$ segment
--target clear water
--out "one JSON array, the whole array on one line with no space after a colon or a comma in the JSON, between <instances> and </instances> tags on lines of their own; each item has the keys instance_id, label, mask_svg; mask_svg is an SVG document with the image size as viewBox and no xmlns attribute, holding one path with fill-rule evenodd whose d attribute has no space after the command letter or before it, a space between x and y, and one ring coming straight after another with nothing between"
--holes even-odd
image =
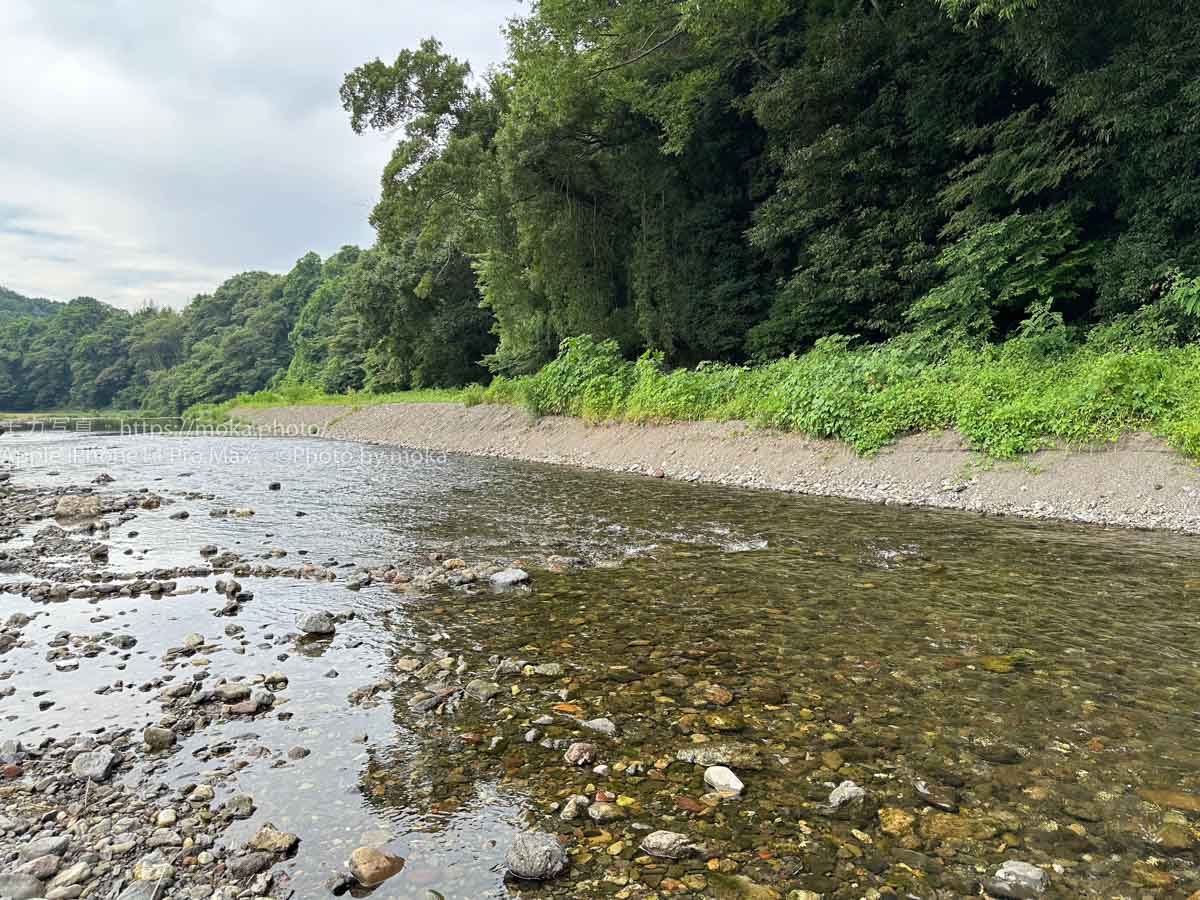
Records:
<instances>
[{"instance_id":1,"label":"clear water","mask_svg":"<svg viewBox=\"0 0 1200 900\"><path fill-rule=\"evenodd\" d=\"M1186 896L1200 886L1191 841L1200 801L1146 792L1199 795L1200 579L1196 539L920 511L334 442L30 433L0 437L0 457L16 463L19 484L86 484L101 470L115 476L114 493L147 487L179 501L112 530L111 568L117 572L199 562L197 547L211 542L251 557L276 547L321 564L422 566L432 552L476 562L563 553L597 563L572 575L536 570L530 590L405 594L283 578L240 580L255 596L237 619L250 643L237 655L211 591L180 597L72 601L43 607L0 594L0 618L17 609L44 612L24 633L35 645L0 657L17 694L0 702L0 738L150 724L162 715L153 691L93 692L120 679L132 686L163 674L162 653L196 631L220 645L203 670L214 676L285 672L290 720L271 716L209 727L151 773L180 783L219 771L222 790L252 793L259 812L226 836L237 841L266 820L302 836L301 853L284 868L297 897L326 896L321 884L366 837L382 830L408 864L382 897L610 896L641 883L669 892L684 879L702 896L741 896L721 865L763 886L850 898L889 888L901 896L958 896L1007 858L1054 867L1052 896ZM467 679L491 676L493 656L563 664L562 678L501 677L504 693L489 705L465 700L452 715L424 717L407 705L418 684L404 684L370 708L349 704L349 692L393 674L392 657L463 657ZM756 744L767 765L738 773L748 786L743 800L704 810L702 769L670 760L703 737ZM504 883L501 860L512 833L535 826L573 837L570 873L541 889ZM108 650L63 674L45 659L46 642L60 632L126 631L139 639L127 662ZM547 737L596 740L608 765L642 761L649 773L600 776L565 764L561 751L523 742L531 719L553 715ZM915 816L912 832L888 834L873 813L832 818L818 809L833 785L849 778L880 804ZM610 790L632 802L627 819L603 825L560 822L550 805L586 788ZM274 639L292 630L296 612L313 608L357 612L331 642L301 652ZM716 861L647 864L636 849L643 827L687 832ZM957 789L961 815L940 814L914 795L913 778ZM621 726L617 741L582 734L576 721L602 715ZM253 508L254 517L212 519L213 507ZM733 693L726 707L711 702L711 684ZM313 751L305 760L286 759L295 744ZM35 690L57 705L39 713ZM182 507L193 515L182 523L166 517Z\"/></svg>"}]
</instances>

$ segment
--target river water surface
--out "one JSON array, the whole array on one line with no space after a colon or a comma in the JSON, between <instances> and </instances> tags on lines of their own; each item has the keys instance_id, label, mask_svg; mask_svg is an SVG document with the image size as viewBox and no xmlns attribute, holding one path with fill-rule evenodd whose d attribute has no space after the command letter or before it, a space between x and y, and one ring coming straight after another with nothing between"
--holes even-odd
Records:
<instances>
[{"instance_id":1,"label":"river water surface","mask_svg":"<svg viewBox=\"0 0 1200 900\"><path fill-rule=\"evenodd\" d=\"M376 896L406 898L740 896L789 896L966 896L1005 859L1032 861L1051 874L1050 896L1185 897L1200 887L1195 858L1200 798L1200 569L1196 538L985 518L315 440L36 434L0 437L0 455L21 485L83 485L107 471L117 492L147 487L175 501L109 532L111 573L200 563L199 546L212 543L252 560L277 548L340 573L331 583L280 577L238 579L254 596L234 621L213 615L222 603L209 589L181 597L102 598L41 605L0 594L0 614L41 612L24 633L32 641L0 658L15 693L0 702L0 739L149 725L164 715L156 693L135 687L163 674L163 653L198 632L215 646L194 669L214 678L282 671L290 681L277 714L215 722L139 773L179 783L215 778L221 794L251 793L258 811L225 837L242 840L265 820L301 836L300 853L280 868L296 897L328 897L324 882L360 843L380 844L408 863ZM502 692L487 703L468 699L434 716L409 706L421 684L403 681L364 704L349 701L351 691L397 675L397 659L447 660L460 682L493 678L499 658L562 665L562 674L496 676ZM533 578L527 587L346 588L356 567L428 568L432 553L478 565L524 559ZM505 882L503 856L513 834L539 828L571 838L570 870L542 887ZM758 761L737 771L747 790L737 802L708 797L701 767L677 760L678 751L729 740L758 750ZM132 634L137 647L79 659L77 671L61 672L45 656L54 636L102 631ZM561 821L556 806L571 794L615 793L624 819ZM677 864L648 860L636 845L655 828L688 834L702 852ZM355 612L328 642L287 641L298 612ZM833 786L849 779L867 790L867 804L832 814L823 808ZM566 764L561 746L572 740L594 740L607 773ZM618 725L615 739L582 731L579 722L603 716ZM553 572L537 563L556 553L588 564ZM210 518L210 509L253 508L254 516ZM224 634L230 620L246 629L241 639ZM915 790L922 781L943 810Z\"/></svg>"}]
</instances>

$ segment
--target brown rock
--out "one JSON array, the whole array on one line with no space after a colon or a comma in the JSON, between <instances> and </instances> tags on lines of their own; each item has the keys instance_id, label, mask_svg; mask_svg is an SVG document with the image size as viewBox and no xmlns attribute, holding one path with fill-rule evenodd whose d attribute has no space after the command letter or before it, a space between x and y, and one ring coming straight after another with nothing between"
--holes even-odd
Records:
<instances>
[{"instance_id":1,"label":"brown rock","mask_svg":"<svg viewBox=\"0 0 1200 900\"><path fill-rule=\"evenodd\" d=\"M404 859L370 847L359 847L352 852L349 863L350 872L361 885L368 887L378 885L402 871L405 865Z\"/></svg>"}]
</instances>

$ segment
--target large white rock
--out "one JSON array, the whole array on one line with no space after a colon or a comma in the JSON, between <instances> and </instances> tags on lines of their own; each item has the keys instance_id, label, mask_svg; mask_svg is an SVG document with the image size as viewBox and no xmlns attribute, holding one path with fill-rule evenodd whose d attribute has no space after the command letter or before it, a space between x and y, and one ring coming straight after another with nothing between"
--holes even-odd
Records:
<instances>
[{"instance_id":1,"label":"large white rock","mask_svg":"<svg viewBox=\"0 0 1200 900\"><path fill-rule=\"evenodd\" d=\"M724 766L709 766L704 773L704 782L716 791L738 795L744 790L744 784L731 770Z\"/></svg>"},{"instance_id":2,"label":"large white rock","mask_svg":"<svg viewBox=\"0 0 1200 900\"><path fill-rule=\"evenodd\" d=\"M518 879L537 881L550 879L561 873L567 867L567 856L560 843L553 835L543 833L519 834L510 846L506 854L505 861L509 872Z\"/></svg>"}]
</instances>

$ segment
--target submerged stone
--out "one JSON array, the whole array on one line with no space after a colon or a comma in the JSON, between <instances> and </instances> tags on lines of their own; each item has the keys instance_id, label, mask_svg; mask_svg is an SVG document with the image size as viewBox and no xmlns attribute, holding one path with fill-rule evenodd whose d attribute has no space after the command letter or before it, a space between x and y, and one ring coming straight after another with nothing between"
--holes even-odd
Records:
<instances>
[{"instance_id":1,"label":"submerged stone","mask_svg":"<svg viewBox=\"0 0 1200 900\"><path fill-rule=\"evenodd\" d=\"M509 872L518 879L538 881L550 879L560 874L567 867L567 856L561 844L553 835L543 833L519 834L510 846L505 857L505 863Z\"/></svg>"},{"instance_id":2,"label":"submerged stone","mask_svg":"<svg viewBox=\"0 0 1200 900\"><path fill-rule=\"evenodd\" d=\"M1032 900L1045 892L1049 885L1049 878L1044 870L1036 866L1022 861L1010 860L1002 864L994 875L985 885L987 892L993 896L1013 900Z\"/></svg>"}]
</instances>

